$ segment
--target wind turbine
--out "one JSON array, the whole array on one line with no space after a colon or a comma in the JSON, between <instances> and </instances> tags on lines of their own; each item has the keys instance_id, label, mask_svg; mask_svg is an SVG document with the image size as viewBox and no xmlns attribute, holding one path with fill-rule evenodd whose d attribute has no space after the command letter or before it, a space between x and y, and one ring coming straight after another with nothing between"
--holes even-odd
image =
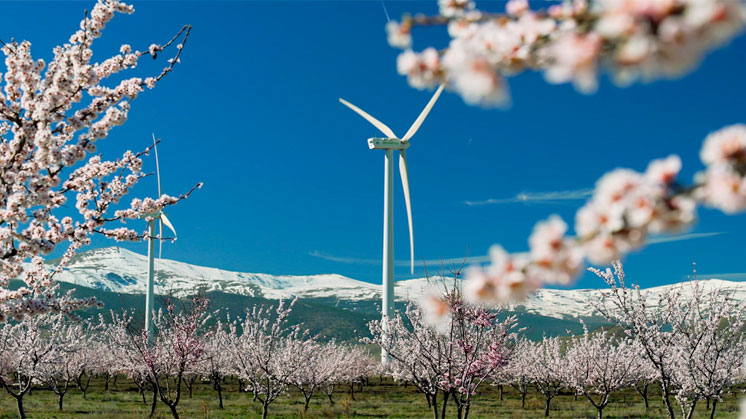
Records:
<instances>
[{"instance_id":1,"label":"wind turbine","mask_svg":"<svg viewBox=\"0 0 746 419\"><path fill-rule=\"evenodd\" d=\"M381 131L386 137L382 138L376 137L367 139L369 149L381 149L385 151L384 202L383 253L383 274L382 316L383 320L393 318L394 290L394 266L393 191L393 154L394 150L399 150L399 170L401 178L409 226L411 274L414 270L414 251L412 217L406 150L411 146L410 140L418 130L442 92L445 85L441 84L423 110L406 133L401 139L387 126L363 110L341 98L338 100L343 104L357 113ZM385 363L389 361L388 353L384 349L380 359ZM383 334L385 339L388 327L384 321Z\"/></svg>"},{"instance_id":2,"label":"wind turbine","mask_svg":"<svg viewBox=\"0 0 746 419\"><path fill-rule=\"evenodd\" d=\"M146 299L145 328L147 335L152 337L152 314L154 307L154 277L155 241L158 240L160 244L159 249L158 258L161 258L163 240L163 228L164 224L176 235L175 229L164 212L160 211L149 215L150 219L148 222L149 239L148 254L148 277ZM157 147L157 142L153 134L153 144L156 163L156 168L158 195L159 199L162 195L161 190L160 174ZM160 228L159 236L155 236L155 228L156 220L158 221Z\"/></svg>"}]
</instances>

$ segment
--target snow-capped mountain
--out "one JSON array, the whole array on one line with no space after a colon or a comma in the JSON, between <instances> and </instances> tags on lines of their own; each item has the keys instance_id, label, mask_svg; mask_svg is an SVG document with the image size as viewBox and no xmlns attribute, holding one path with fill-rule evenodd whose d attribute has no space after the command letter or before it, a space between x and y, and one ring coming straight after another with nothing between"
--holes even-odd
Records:
<instances>
[{"instance_id":1,"label":"snow-capped mountain","mask_svg":"<svg viewBox=\"0 0 746 419\"><path fill-rule=\"evenodd\" d=\"M199 289L272 299L287 298L295 296L312 298L334 296L347 299L364 299L375 298L377 291L375 285L334 274L299 276L261 274L236 272L207 267L198 266L167 259L157 259L155 293L162 294L186 295ZM88 251L77 255L56 278L60 281L109 292L133 294L145 294L147 278L147 256L142 255L119 247L109 247Z\"/></svg>"},{"instance_id":2,"label":"snow-capped mountain","mask_svg":"<svg viewBox=\"0 0 746 419\"><path fill-rule=\"evenodd\" d=\"M364 301L376 301L380 299L380 286L335 274L298 276L235 272L208 267L197 266L172 260L160 259L156 261L156 294L186 295L198 289L269 299L298 297L306 299L330 299L352 303ZM146 288L147 268L147 257L122 248L108 247L78 254L57 278L59 281L107 292L130 294L143 294ZM599 301L604 290L587 289L571 290L543 289L527 300L514 307L521 312L558 319L593 317L592 301ZM428 290L428 281L424 278L398 281L395 288L396 298L415 300ZM701 282L706 289L718 288L740 299L746 298L746 283L710 279ZM651 306L655 304L658 295L674 284L646 290Z\"/></svg>"}]
</instances>

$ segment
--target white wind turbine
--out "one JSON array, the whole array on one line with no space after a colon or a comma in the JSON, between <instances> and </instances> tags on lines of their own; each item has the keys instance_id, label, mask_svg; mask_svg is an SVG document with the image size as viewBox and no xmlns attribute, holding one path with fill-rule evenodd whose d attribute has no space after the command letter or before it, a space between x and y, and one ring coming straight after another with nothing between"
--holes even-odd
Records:
<instances>
[{"instance_id":1,"label":"white wind turbine","mask_svg":"<svg viewBox=\"0 0 746 419\"><path fill-rule=\"evenodd\" d=\"M414 251L412 217L406 150L412 145L409 141L417 131L425 119L445 86L441 84L431 99L407 132L401 139L395 135L390 128L366 112L345 100L340 98L340 102L357 113L381 131L387 137L381 138L376 137L368 139L369 149L385 149L384 212L383 245L383 280L382 315L384 319L393 317L394 289L393 193L393 150L399 150L399 170L401 178L408 219L410 242L410 248L411 274L414 270ZM387 352L382 351L382 362L388 362L389 358ZM387 332L387 328L384 322L384 337Z\"/></svg>"},{"instance_id":2,"label":"white wind turbine","mask_svg":"<svg viewBox=\"0 0 746 419\"><path fill-rule=\"evenodd\" d=\"M160 211L150 215L150 219L148 223L149 247L148 245L148 277L146 299L145 328L148 335L152 337L152 314L154 307L154 277L155 241L158 240L160 244L158 258L161 258L163 240L163 227L164 223L174 234L176 238L175 229L164 212ZM162 195L161 190L160 174L157 147L157 142L153 134L153 144L156 163L156 169L158 193L159 199ZM156 220L158 221L160 228L159 236L155 236L155 228Z\"/></svg>"}]
</instances>

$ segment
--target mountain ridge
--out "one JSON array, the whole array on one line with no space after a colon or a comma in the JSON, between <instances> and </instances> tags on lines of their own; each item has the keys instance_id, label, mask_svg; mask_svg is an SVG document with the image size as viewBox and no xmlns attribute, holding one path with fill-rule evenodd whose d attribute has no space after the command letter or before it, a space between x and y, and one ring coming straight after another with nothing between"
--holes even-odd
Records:
<instances>
[{"instance_id":1,"label":"mountain ridge","mask_svg":"<svg viewBox=\"0 0 746 419\"><path fill-rule=\"evenodd\" d=\"M345 307L353 311L362 305L366 305L365 311L369 313L380 298L380 285L373 284L336 274L296 275L277 275L231 271L210 267L204 267L167 259L156 259L156 294L183 296L199 290L271 300L297 298L321 301L328 306ZM102 291L121 294L144 294L146 288L147 268L147 257L120 247L107 247L87 251L76 255L57 277L58 281ZM604 289L542 289L526 300L515 304L510 308L514 311L561 320L590 318L595 316L591 301L599 301ZM397 301L416 300L428 291L428 281L425 277L395 282L395 294ZM746 298L746 283L715 279L700 280L707 289L721 288L739 298ZM678 284L673 284L644 289L653 305L657 295Z\"/></svg>"}]
</instances>

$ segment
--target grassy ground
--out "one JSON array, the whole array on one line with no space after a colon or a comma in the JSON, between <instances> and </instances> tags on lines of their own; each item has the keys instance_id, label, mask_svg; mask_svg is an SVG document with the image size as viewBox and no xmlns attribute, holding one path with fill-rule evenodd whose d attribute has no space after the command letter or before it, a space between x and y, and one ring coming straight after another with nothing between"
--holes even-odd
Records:
<instances>
[{"instance_id":1,"label":"grassy ground","mask_svg":"<svg viewBox=\"0 0 746 419\"><path fill-rule=\"evenodd\" d=\"M275 401L270 407L270 416L287 418L308 417L331 418L362 417L431 417L425 398L411 386L396 385L390 381L380 382L376 378L359 393L355 392L354 401L343 387L334 396L335 403L332 407L324 395L315 396L308 413L303 414L303 399L298 393L293 391ZM102 381L93 381L86 400L78 390L71 390L65 397L64 411L58 412L56 396L49 390L36 389L24 399L28 418L75 418L80 417L125 419L147 417L150 411L150 405L143 405L135 386L121 378L116 390L104 391ZM219 410L217 397L210 384L195 384L193 398L185 394L178 409L182 418L245 418L261 416L261 404L253 401L251 395L238 392L236 381L229 381L224 396L224 410ZM496 388L484 387L473 403L470 418L543 418L543 398L533 392L528 396L526 409L521 409L520 398L517 393L506 388L502 402ZM650 395L650 409L646 414L641 397L631 391L613 395L613 401L604 412L607 418L654 418L663 417L665 413L659 394ZM575 402L573 395L561 395L553 400L550 415L554 418L594 418L596 413L587 400L580 398ZM736 396L731 396L718 406L717 418L738 418ZM4 393L0 398L0 418L17 418L15 400ZM159 403L156 413L157 418L171 418L168 407ZM697 410L696 418L709 418L705 403L701 403ZM449 408L449 417L455 417L455 410Z\"/></svg>"}]
</instances>

